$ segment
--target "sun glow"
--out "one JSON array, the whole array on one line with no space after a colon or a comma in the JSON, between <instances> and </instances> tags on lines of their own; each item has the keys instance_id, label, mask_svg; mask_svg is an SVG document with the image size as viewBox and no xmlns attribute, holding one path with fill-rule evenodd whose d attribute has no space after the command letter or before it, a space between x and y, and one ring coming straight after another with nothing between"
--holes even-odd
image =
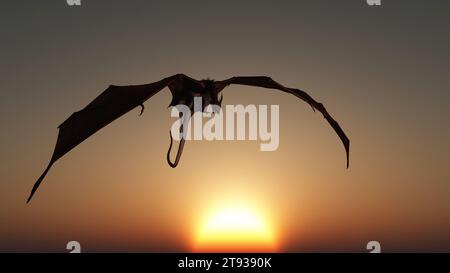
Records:
<instances>
[{"instance_id":1,"label":"sun glow","mask_svg":"<svg viewBox=\"0 0 450 273\"><path fill-rule=\"evenodd\" d=\"M227 207L216 210L206 216L198 230L195 242L195 251L200 252L271 252L276 250L274 234L266 219L264 219L261 215L250 209L245 207Z\"/></svg>"}]
</instances>

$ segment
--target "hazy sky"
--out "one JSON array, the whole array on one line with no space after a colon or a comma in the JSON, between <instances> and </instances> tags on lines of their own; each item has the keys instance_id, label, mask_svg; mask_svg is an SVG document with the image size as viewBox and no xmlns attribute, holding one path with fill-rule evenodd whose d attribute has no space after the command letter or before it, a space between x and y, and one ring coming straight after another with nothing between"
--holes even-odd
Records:
<instances>
[{"instance_id":1,"label":"hazy sky","mask_svg":"<svg viewBox=\"0 0 450 273\"><path fill-rule=\"evenodd\" d=\"M191 251L193 236L201 218L210 208L232 204L254 207L271 223L281 251L365 251L367 241L380 240L383 251L450 251L450 63L450 1L382 1L382 7L370 7L363 1L114 1L82 0L81 7L69 7L65 1L11 1L2 1L0 9L0 126L0 251L65 251L66 241L79 240L86 251ZM169 142L168 131L173 121L167 108L171 97L167 89L148 100L143 117L135 109L93 136L56 163L30 205L25 204L29 191L49 160L57 137L57 126L75 111L80 110L110 84L120 85L150 83L178 72L197 78L225 79L237 75L267 75L288 86L301 88L323 103L345 130L351 141L351 167L346 171L344 151L339 139L319 113L314 113L308 105L290 95L242 86L232 87L224 91L224 104L280 104L280 146L276 152L261 152L256 141L188 141L180 165L175 169L168 167L165 157Z\"/></svg>"}]
</instances>

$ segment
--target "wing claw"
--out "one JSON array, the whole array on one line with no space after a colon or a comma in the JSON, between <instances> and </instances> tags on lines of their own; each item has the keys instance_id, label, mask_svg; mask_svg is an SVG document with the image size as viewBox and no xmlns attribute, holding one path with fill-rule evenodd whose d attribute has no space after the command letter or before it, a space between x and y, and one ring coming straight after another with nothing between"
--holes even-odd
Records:
<instances>
[{"instance_id":1,"label":"wing claw","mask_svg":"<svg viewBox=\"0 0 450 273\"><path fill-rule=\"evenodd\" d=\"M145 107L143 104L140 104L141 110L139 116L143 116L142 115L144 111Z\"/></svg>"}]
</instances>

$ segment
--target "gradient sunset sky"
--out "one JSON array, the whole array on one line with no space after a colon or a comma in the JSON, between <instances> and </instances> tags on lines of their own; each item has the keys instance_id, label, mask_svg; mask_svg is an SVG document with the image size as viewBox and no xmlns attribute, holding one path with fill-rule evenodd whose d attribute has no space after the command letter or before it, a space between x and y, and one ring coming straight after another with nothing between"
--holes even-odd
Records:
<instances>
[{"instance_id":1,"label":"gradient sunset sky","mask_svg":"<svg viewBox=\"0 0 450 273\"><path fill-rule=\"evenodd\" d=\"M369 7L365 0L343 1L112 1L82 0L81 7L69 7L65 1L2 1L0 9L0 126L0 252L17 251L65 251L66 242L73 240L81 242L83 251L119 251L176 252L195 251L195 237L207 214L215 208L235 205L253 209L268 222L279 252L366 252L366 243L377 239L385 252L410 251L450 251L450 34L450 1L382 1L382 7ZM110 84L123 85L149 83L180 72L198 79L207 77L219 80L238 75L266 75L288 86L303 89L323 104L341 125L351 140L350 168L346 170L344 150L337 136L319 113L314 113L308 105L290 95L244 86L234 86L224 90L224 104L280 104L280 146L276 152L260 152L258 141L188 141L179 166L175 170L169 167L165 159L169 141L168 132L173 121L168 108L171 96L167 88L148 101L143 116L135 109L88 139L56 163L30 204L25 202L34 183L48 163L56 141L58 125L74 112L84 107Z\"/></svg>"}]
</instances>

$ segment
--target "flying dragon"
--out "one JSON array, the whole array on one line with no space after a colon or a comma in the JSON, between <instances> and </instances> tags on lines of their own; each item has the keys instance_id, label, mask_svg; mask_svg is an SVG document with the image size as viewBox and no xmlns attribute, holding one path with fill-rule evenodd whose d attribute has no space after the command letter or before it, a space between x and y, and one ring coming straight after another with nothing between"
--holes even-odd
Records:
<instances>
[{"instance_id":1,"label":"flying dragon","mask_svg":"<svg viewBox=\"0 0 450 273\"><path fill-rule=\"evenodd\" d=\"M338 123L332 118L323 105L302 90L286 87L265 76L242 76L234 77L221 81L209 80L197 80L182 74L177 74L153 83L140 85L121 86L111 85L83 109L74 113L59 126L59 132L55 149L48 165L42 174L35 183L26 203L30 201L44 178L54 163L67 153L89 137L110 123L136 107L141 107L140 116L144 110L144 102L166 87L170 89L172 96L172 100L169 106L186 105L194 113L194 97L202 97L202 111L209 105L221 105L223 99L221 92L224 88L232 84L252 86L278 90L293 95L309 104L313 110L318 110L324 117L335 131L343 143L346 152L347 168L349 167L349 155L350 141ZM171 141L167 156L167 163L174 168L178 165L184 147L185 139L181 138L174 163L170 158L170 153L172 146L172 135L170 134ZM179 130L182 134L183 125Z\"/></svg>"}]
</instances>

